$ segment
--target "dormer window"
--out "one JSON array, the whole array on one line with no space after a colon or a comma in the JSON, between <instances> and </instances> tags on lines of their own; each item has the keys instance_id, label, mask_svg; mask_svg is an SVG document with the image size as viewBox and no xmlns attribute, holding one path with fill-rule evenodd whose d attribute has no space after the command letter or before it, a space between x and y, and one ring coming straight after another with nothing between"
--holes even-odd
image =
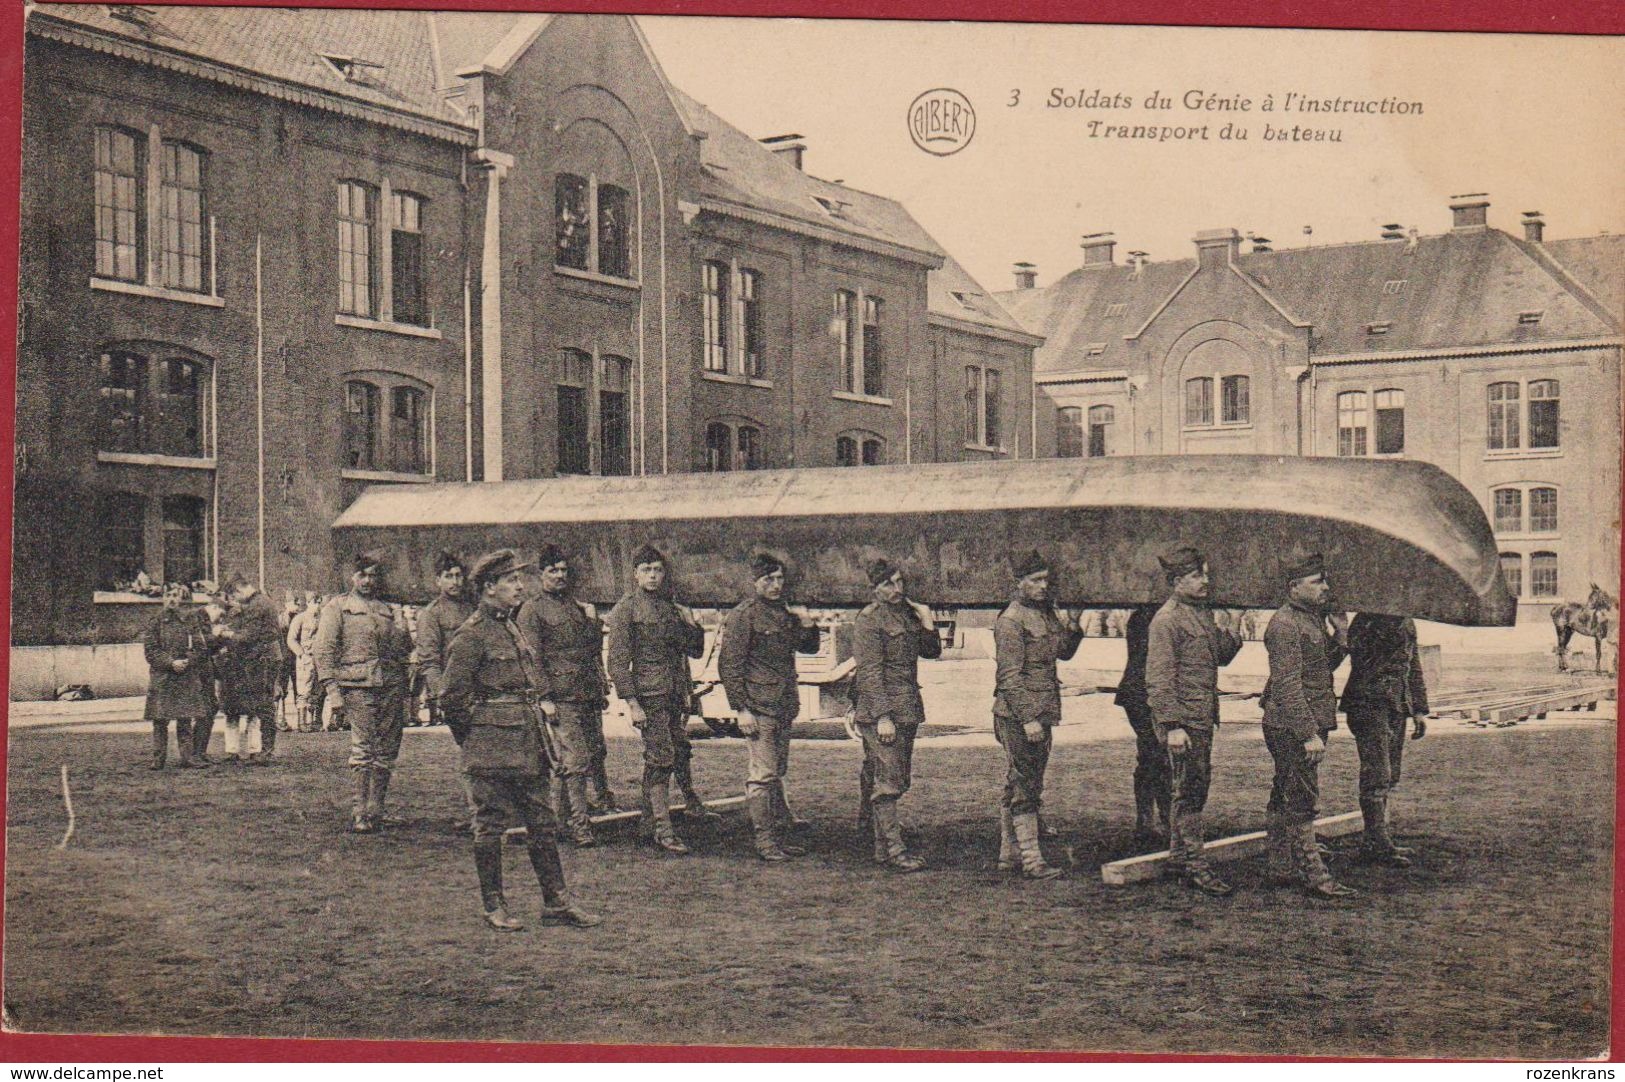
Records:
<instances>
[{"instance_id":1,"label":"dormer window","mask_svg":"<svg viewBox=\"0 0 1625 1082\"><path fill-rule=\"evenodd\" d=\"M384 71L385 65L349 55L322 53L322 58L344 81L357 84L370 85L376 81L375 73Z\"/></svg>"},{"instance_id":2,"label":"dormer window","mask_svg":"<svg viewBox=\"0 0 1625 1082\"><path fill-rule=\"evenodd\" d=\"M1522 325L1531 325L1540 323L1544 315L1544 310L1526 310L1518 313L1518 323Z\"/></svg>"},{"instance_id":3,"label":"dormer window","mask_svg":"<svg viewBox=\"0 0 1625 1082\"><path fill-rule=\"evenodd\" d=\"M1091 356L1097 356L1103 354L1106 349L1106 342L1094 342L1088 344L1086 348L1086 355Z\"/></svg>"},{"instance_id":4,"label":"dormer window","mask_svg":"<svg viewBox=\"0 0 1625 1082\"><path fill-rule=\"evenodd\" d=\"M971 298L979 298L981 294L973 293L962 291L951 291L951 295L956 302L963 308L969 311L975 312L980 311L973 302Z\"/></svg>"},{"instance_id":5,"label":"dormer window","mask_svg":"<svg viewBox=\"0 0 1625 1082\"><path fill-rule=\"evenodd\" d=\"M847 216L845 212L849 204L841 201L821 196L811 196L812 200L828 215L834 218L845 220Z\"/></svg>"},{"instance_id":6,"label":"dormer window","mask_svg":"<svg viewBox=\"0 0 1625 1082\"><path fill-rule=\"evenodd\" d=\"M1392 325L1390 321L1377 321L1366 324L1367 334L1372 336L1385 335L1390 331Z\"/></svg>"},{"instance_id":7,"label":"dormer window","mask_svg":"<svg viewBox=\"0 0 1625 1082\"><path fill-rule=\"evenodd\" d=\"M1107 306L1105 314L1107 318L1112 318L1124 315L1126 311L1126 302L1115 302Z\"/></svg>"},{"instance_id":8,"label":"dormer window","mask_svg":"<svg viewBox=\"0 0 1625 1082\"><path fill-rule=\"evenodd\" d=\"M109 16L114 19L136 25L145 29L150 27L150 20L156 13L155 9L150 7L134 5L108 5L107 10Z\"/></svg>"},{"instance_id":9,"label":"dormer window","mask_svg":"<svg viewBox=\"0 0 1625 1082\"><path fill-rule=\"evenodd\" d=\"M1384 295L1398 295L1402 292L1408 280L1406 279L1395 279L1386 281L1383 288Z\"/></svg>"}]
</instances>

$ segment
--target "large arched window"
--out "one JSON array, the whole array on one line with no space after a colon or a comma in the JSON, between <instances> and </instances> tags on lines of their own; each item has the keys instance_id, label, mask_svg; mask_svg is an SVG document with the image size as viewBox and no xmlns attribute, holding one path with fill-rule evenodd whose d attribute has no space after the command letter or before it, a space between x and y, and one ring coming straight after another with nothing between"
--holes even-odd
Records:
<instances>
[{"instance_id":1,"label":"large arched window","mask_svg":"<svg viewBox=\"0 0 1625 1082\"><path fill-rule=\"evenodd\" d=\"M885 452L885 440L872 432L852 431L839 436L836 441L836 457L838 466L871 466L884 464Z\"/></svg>"},{"instance_id":2,"label":"large arched window","mask_svg":"<svg viewBox=\"0 0 1625 1082\"><path fill-rule=\"evenodd\" d=\"M567 165L554 179L554 267L628 280L633 276L636 213L636 176L628 153L614 133L596 121L579 121L563 132L555 160Z\"/></svg>"},{"instance_id":3,"label":"large arched window","mask_svg":"<svg viewBox=\"0 0 1625 1082\"><path fill-rule=\"evenodd\" d=\"M110 348L101 353L98 364L99 415L96 442L97 451L128 454L153 454L174 457L205 457L209 454L207 424L211 367L206 359L155 343L140 343Z\"/></svg>"},{"instance_id":4,"label":"large arched window","mask_svg":"<svg viewBox=\"0 0 1625 1082\"><path fill-rule=\"evenodd\" d=\"M733 470L751 470L764 468L763 436L761 427L754 422L742 420L721 420L710 422L706 429L706 469L711 472L723 472Z\"/></svg>"},{"instance_id":5,"label":"large arched window","mask_svg":"<svg viewBox=\"0 0 1625 1082\"><path fill-rule=\"evenodd\" d=\"M376 249L377 189L360 181L346 180L337 184L338 208L337 213L339 261L339 312L361 317L372 317L376 312L375 299L377 267Z\"/></svg>"},{"instance_id":6,"label":"large arched window","mask_svg":"<svg viewBox=\"0 0 1625 1082\"><path fill-rule=\"evenodd\" d=\"M145 258L146 206L144 178L146 174L146 136L122 128L100 127L95 134L95 274L100 277L136 282L143 276Z\"/></svg>"},{"instance_id":7,"label":"large arched window","mask_svg":"<svg viewBox=\"0 0 1625 1082\"><path fill-rule=\"evenodd\" d=\"M354 373L346 379L344 387L343 443L342 466L347 471L426 475L433 474L433 390L413 378L390 372Z\"/></svg>"}]
</instances>

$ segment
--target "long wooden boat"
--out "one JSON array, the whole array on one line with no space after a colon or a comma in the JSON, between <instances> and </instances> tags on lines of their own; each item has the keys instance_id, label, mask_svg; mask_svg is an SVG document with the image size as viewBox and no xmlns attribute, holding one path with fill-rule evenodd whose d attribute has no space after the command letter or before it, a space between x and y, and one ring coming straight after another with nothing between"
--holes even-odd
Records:
<instances>
[{"instance_id":1,"label":"long wooden boat","mask_svg":"<svg viewBox=\"0 0 1625 1082\"><path fill-rule=\"evenodd\" d=\"M749 556L767 550L787 562L794 599L813 606L861 606L870 596L864 568L881 555L906 569L912 596L940 607L1001 607L1012 593L1011 558L1035 547L1053 561L1059 603L1082 607L1126 607L1167 596L1155 556L1182 544L1194 545L1210 557L1215 603L1235 607L1275 607L1284 598L1283 564L1306 551L1324 554L1337 606L1351 610L1399 614L1462 625L1505 626L1514 623L1515 603L1503 586L1493 536L1480 505L1461 484L1433 465L1409 461L1218 455L1130 457L738 472L639 477L576 477L484 483L371 486L334 522L339 559L364 549L380 548L390 556L390 581L404 598L428 590L436 551L447 548L471 557L501 545L532 552L549 541L576 555L581 597L611 603L631 586L630 555L647 541L667 552L678 597L696 606L729 606L749 593Z\"/></svg>"}]
</instances>

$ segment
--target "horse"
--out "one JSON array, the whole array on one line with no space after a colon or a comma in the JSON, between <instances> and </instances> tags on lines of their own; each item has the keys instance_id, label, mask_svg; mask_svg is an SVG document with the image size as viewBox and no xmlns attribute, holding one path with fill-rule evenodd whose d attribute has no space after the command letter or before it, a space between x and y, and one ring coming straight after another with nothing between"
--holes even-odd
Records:
<instances>
[{"instance_id":1,"label":"horse","mask_svg":"<svg viewBox=\"0 0 1625 1082\"><path fill-rule=\"evenodd\" d=\"M1593 637L1596 654L1596 672L1602 672L1602 656L1604 645L1618 621L1616 600L1593 582L1586 602L1566 602L1552 607L1551 614L1557 638L1558 671L1567 671L1567 651L1571 638L1576 634Z\"/></svg>"}]
</instances>

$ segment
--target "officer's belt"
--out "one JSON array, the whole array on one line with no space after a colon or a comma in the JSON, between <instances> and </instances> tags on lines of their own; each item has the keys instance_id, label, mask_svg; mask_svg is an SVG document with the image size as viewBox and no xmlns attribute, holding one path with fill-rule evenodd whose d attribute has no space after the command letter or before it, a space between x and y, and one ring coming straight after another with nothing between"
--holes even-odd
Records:
<instances>
[{"instance_id":1,"label":"officer's belt","mask_svg":"<svg viewBox=\"0 0 1625 1082\"><path fill-rule=\"evenodd\" d=\"M532 693L504 693L480 697L475 700L475 705L494 704L535 704L541 701L542 696Z\"/></svg>"}]
</instances>

